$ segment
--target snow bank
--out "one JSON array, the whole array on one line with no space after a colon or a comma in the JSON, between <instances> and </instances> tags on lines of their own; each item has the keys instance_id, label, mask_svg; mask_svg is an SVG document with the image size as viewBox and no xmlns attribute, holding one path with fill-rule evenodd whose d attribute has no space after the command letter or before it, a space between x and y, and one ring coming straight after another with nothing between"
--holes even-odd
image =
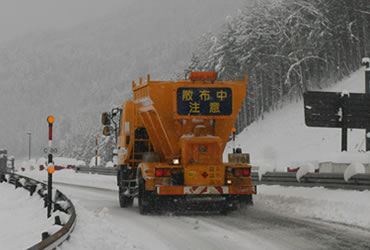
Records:
<instances>
[{"instance_id":1,"label":"snow bank","mask_svg":"<svg viewBox=\"0 0 370 250\"><path fill-rule=\"evenodd\" d=\"M47 230L51 225L47 218L47 210L43 207L44 202L38 195L30 196L28 191L21 188L14 189L14 186L7 183L0 183L0 222L1 220L0 229L0 243L1 249L13 250L17 249L25 249L37 243L41 240L41 233Z\"/></svg>"},{"instance_id":2,"label":"snow bank","mask_svg":"<svg viewBox=\"0 0 370 250\"><path fill-rule=\"evenodd\" d=\"M77 173L73 171L67 169L63 169L59 171L56 171L53 175L53 181L56 183L60 182L61 183L70 183L68 184L87 186L102 188L106 189L117 190L116 176L101 175L95 174ZM47 181L47 171L27 171L21 174L28 176L37 180L42 181Z\"/></svg>"},{"instance_id":3,"label":"snow bank","mask_svg":"<svg viewBox=\"0 0 370 250\"><path fill-rule=\"evenodd\" d=\"M364 174L365 172L365 168L363 164L359 163L351 163L346 169L344 173L344 178L346 182L348 182L352 176L356 175L357 174Z\"/></svg>"},{"instance_id":4,"label":"snow bank","mask_svg":"<svg viewBox=\"0 0 370 250\"><path fill-rule=\"evenodd\" d=\"M15 169L20 170L20 169L29 170L34 170L39 167L38 166L37 161L34 159L30 159L32 160L19 161L21 162L16 161L15 165Z\"/></svg>"},{"instance_id":5,"label":"snow bank","mask_svg":"<svg viewBox=\"0 0 370 250\"><path fill-rule=\"evenodd\" d=\"M258 195L255 196L255 209L270 209L278 213L301 217L318 219L354 225L370 229L370 218L369 214L370 208L370 191L331 190L320 187L307 188L305 187L293 187L271 186L262 185L258 187Z\"/></svg>"},{"instance_id":6,"label":"snow bank","mask_svg":"<svg viewBox=\"0 0 370 250\"><path fill-rule=\"evenodd\" d=\"M112 161L108 161L105 166L106 167L114 167L114 163Z\"/></svg>"},{"instance_id":7,"label":"snow bank","mask_svg":"<svg viewBox=\"0 0 370 250\"><path fill-rule=\"evenodd\" d=\"M15 167L19 172L22 168L23 169L27 171L38 170L41 165L43 166L47 166L47 159L43 157L36 159L15 161ZM84 161L78 160L72 158L60 157L54 157L53 159L55 167L56 166L60 166L65 168L70 165L71 166L81 166L81 165L85 166L86 164Z\"/></svg>"},{"instance_id":8,"label":"snow bank","mask_svg":"<svg viewBox=\"0 0 370 250\"><path fill-rule=\"evenodd\" d=\"M96 165L96 157L92 157L89 164L90 167L95 167ZM99 157L97 157L97 165L100 166L101 164L101 158Z\"/></svg>"},{"instance_id":9,"label":"snow bank","mask_svg":"<svg viewBox=\"0 0 370 250\"><path fill-rule=\"evenodd\" d=\"M296 178L298 182L300 182L300 178L308 173L314 173L317 168L317 167L314 163L310 162L307 162L302 164L296 174Z\"/></svg>"},{"instance_id":10,"label":"snow bank","mask_svg":"<svg viewBox=\"0 0 370 250\"><path fill-rule=\"evenodd\" d=\"M59 157L54 157L53 160L55 165L59 166L68 167L66 166L71 165L78 166L80 162L80 161L73 158Z\"/></svg>"}]
</instances>

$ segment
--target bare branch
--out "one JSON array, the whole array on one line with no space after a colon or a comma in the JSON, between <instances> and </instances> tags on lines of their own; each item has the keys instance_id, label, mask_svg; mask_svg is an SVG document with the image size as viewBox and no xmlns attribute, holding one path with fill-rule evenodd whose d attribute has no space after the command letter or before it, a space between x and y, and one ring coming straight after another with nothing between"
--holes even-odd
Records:
<instances>
[{"instance_id":1,"label":"bare branch","mask_svg":"<svg viewBox=\"0 0 370 250\"><path fill-rule=\"evenodd\" d=\"M365 11L356 9L354 10L363 14L370 15L370 12L369 11Z\"/></svg>"}]
</instances>

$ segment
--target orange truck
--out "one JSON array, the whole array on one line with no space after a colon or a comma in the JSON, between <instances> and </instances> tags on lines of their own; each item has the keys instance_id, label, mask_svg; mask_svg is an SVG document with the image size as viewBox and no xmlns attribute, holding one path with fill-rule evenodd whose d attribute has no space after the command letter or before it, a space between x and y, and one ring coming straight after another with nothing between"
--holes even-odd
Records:
<instances>
[{"instance_id":1,"label":"orange truck","mask_svg":"<svg viewBox=\"0 0 370 250\"><path fill-rule=\"evenodd\" d=\"M192 204L202 209L214 206L224 213L236 208L241 204L252 204L252 195L256 193L256 187L252 184L249 154L243 154L239 148L229 155L227 164L223 162L223 153L239 111L246 94L247 78L243 81L217 81L217 72L191 72L188 80L168 81L151 81L149 74L145 83L141 78L138 84L132 81L133 99L125 102L122 107L102 114L102 122L105 126L103 134L108 136L115 132L117 139L116 147L117 159L117 182L119 189L119 202L121 207L132 206L134 197L138 197L139 212L144 214L169 207L173 204L176 208L188 207Z\"/></svg>"}]
</instances>

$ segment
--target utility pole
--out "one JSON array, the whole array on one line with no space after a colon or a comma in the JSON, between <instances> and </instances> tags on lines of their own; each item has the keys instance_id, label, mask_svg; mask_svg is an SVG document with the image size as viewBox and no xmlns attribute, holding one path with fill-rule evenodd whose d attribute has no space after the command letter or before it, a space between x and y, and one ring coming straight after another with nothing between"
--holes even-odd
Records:
<instances>
[{"instance_id":1,"label":"utility pole","mask_svg":"<svg viewBox=\"0 0 370 250\"><path fill-rule=\"evenodd\" d=\"M27 132L27 134L29 137L29 160L31 160L31 132Z\"/></svg>"}]
</instances>

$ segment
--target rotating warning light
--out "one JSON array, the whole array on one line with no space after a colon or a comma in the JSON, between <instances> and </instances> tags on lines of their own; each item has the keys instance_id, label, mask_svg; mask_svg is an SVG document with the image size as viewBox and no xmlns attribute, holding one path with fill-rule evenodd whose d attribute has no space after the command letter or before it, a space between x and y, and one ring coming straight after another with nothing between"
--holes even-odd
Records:
<instances>
[{"instance_id":1,"label":"rotating warning light","mask_svg":"<svg viewBox=\"0 0 370 250\"><path fill-rule=\"evenodd\" d=\"M203 80L216 81L217 79L217 72L191 72L189 76L189 79L193 81L199 80Z\"/></svg>"},{"instance_id":2,"label":"rotating warning light","mask_svg":"<svg viewBox=\"0 0 370 250\"><path fill-rule=\"evenodd\" d=\"M55 119L54 118L53 116L49 116L47 117L47 121L49 124L53 124Z\"/></svg>"}]
</instances>

